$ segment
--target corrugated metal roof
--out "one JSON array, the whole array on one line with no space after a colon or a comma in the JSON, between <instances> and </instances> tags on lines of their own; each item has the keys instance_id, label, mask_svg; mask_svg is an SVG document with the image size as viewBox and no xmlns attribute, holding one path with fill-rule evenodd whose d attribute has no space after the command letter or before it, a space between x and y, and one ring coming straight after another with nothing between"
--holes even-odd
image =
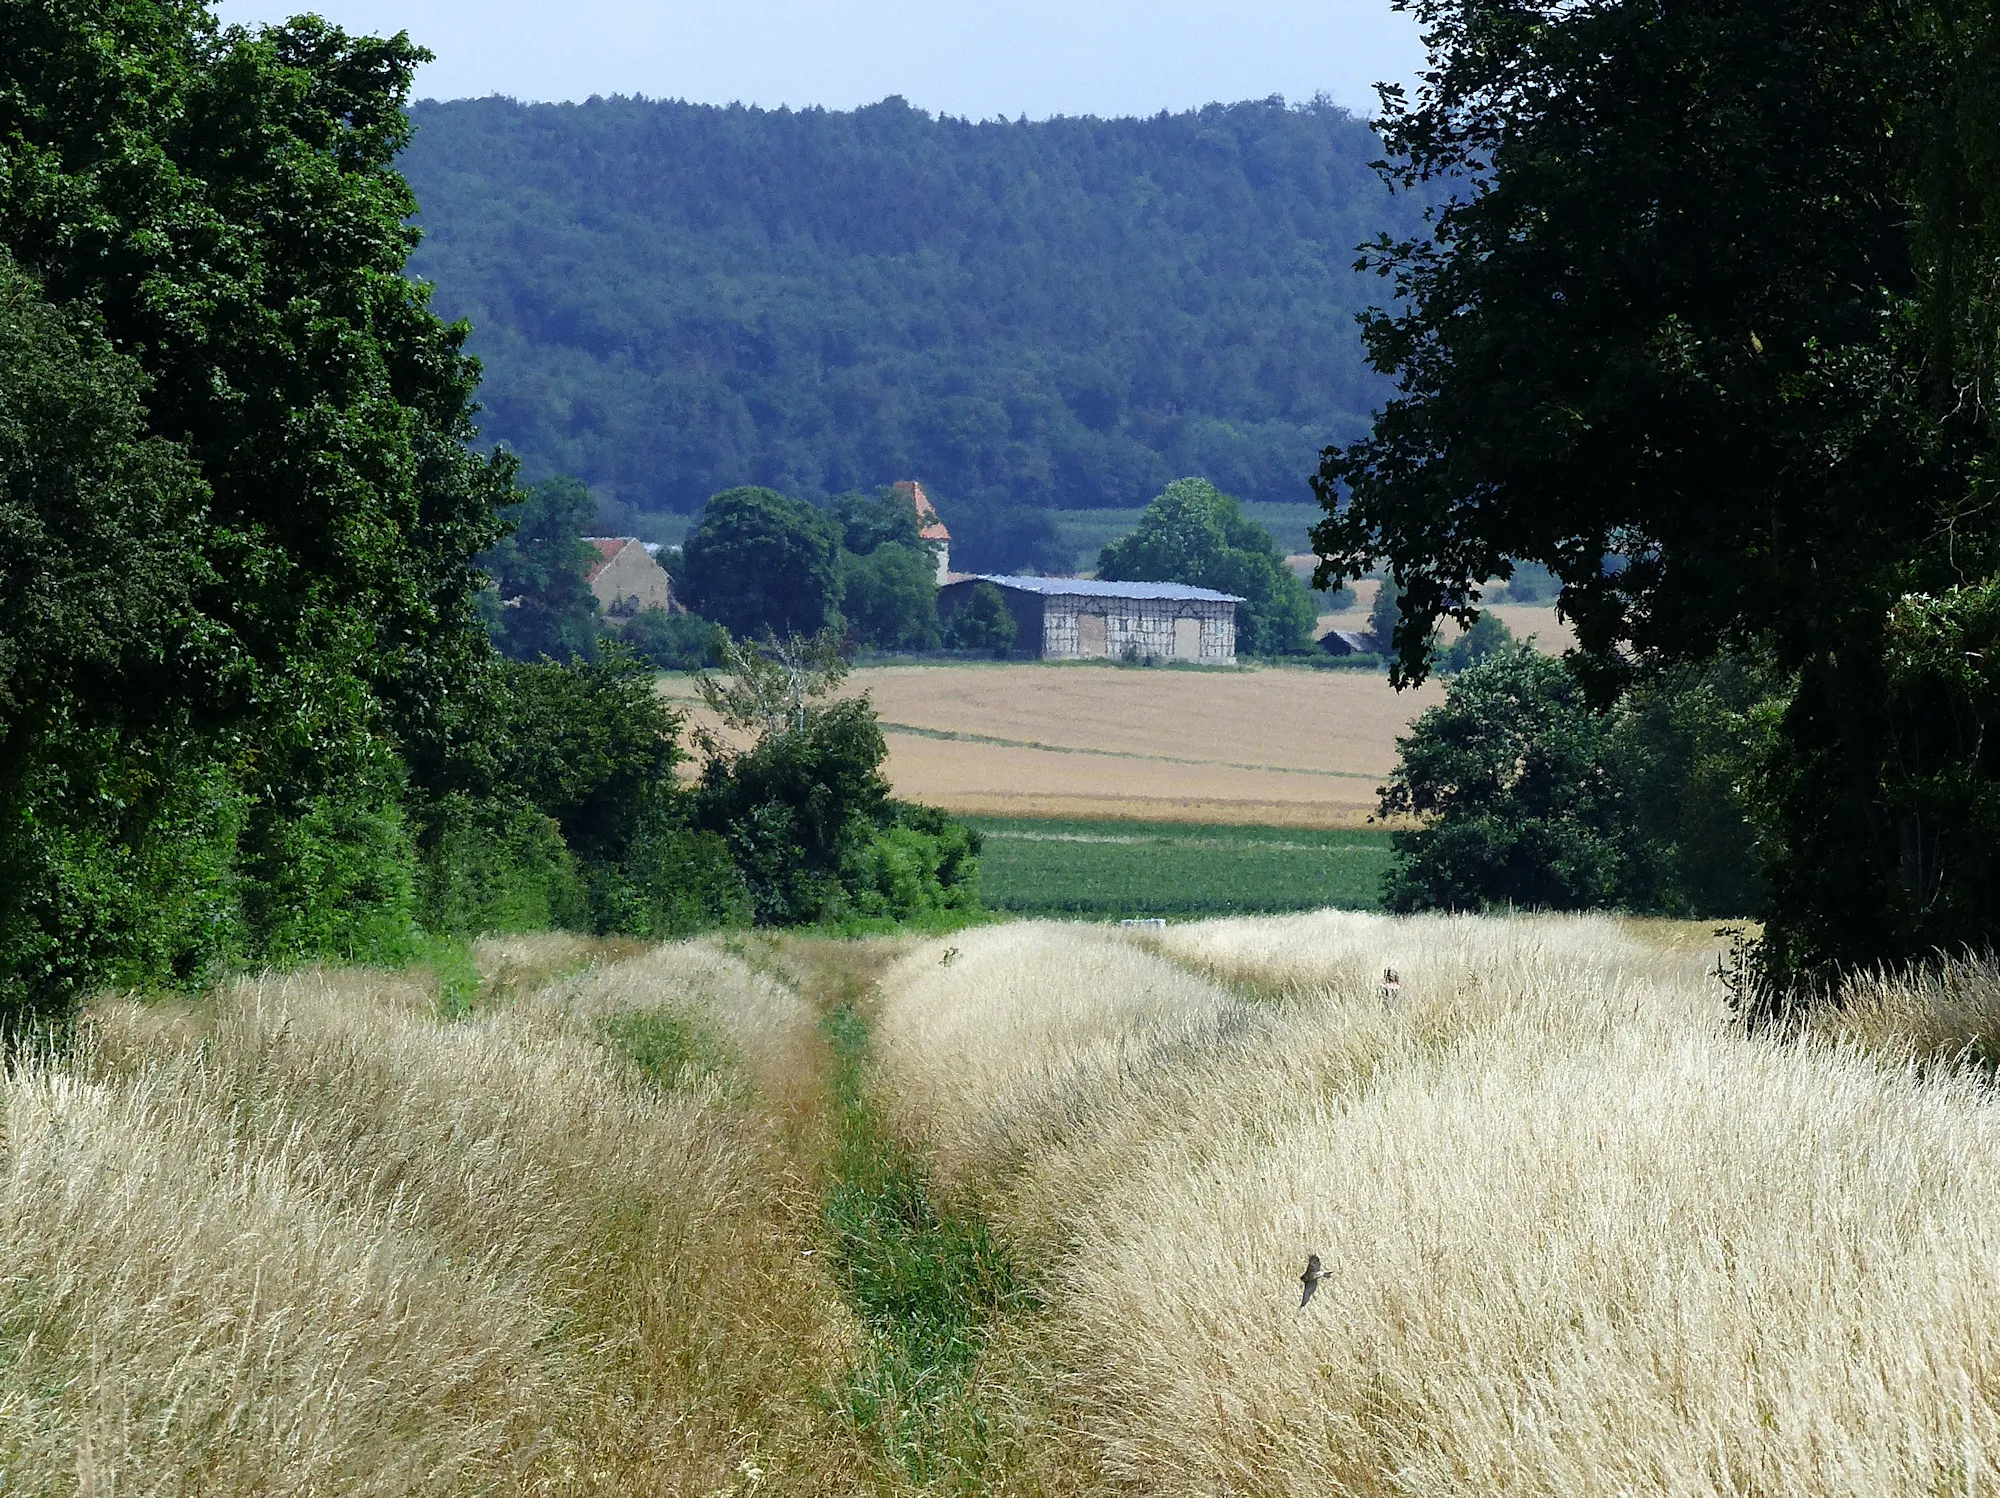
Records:
<instances>
[{"instance_id":1,"label":"corrugated metal roof","mask_svg":"<svg viewBox=\"0 0 2000 1498\"><path fill-rule=\"evenodd\" d=\"M1115 582L1092 579L976 574L966 580L988 581L998 586L1048 596L1068 596L1138 600L1223 601L1241 603L1246 601L1242 597L1188 585L1159 582Z\"/></svg>"}]
</instances>

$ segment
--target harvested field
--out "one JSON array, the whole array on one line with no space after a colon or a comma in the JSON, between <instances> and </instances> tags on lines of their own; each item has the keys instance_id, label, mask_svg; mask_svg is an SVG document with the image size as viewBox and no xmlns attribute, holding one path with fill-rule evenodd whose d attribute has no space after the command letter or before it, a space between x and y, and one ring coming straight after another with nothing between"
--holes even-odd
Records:
<instances>
[{"instance_id":1,"label":"harvested field","mask_svg":"<svg viewBox=\"0 0 2000 1498\"><path fill-rule=\"evenodd\" d=\"M1080 665L994 663L868 668L849 678L853 688L871 693L889 740L888 774L898 794L967 814L1064 819L1117 819L1322 828L1359 826L1375 808L1375 791L1396 763L1396 740L1419 712L1443 698L1437 685L1399 695L1378 675L1285 668L1208 671ZM666 677L662 690L692 697L691 683Z\"/></svg>"},{"instance_id":2,"label":"harvested field","mask_svg":"<svg viewBox=\"0 0 2000 1498\"><path fill-rule=\"evenodd\" d=\"M1533 637L1539 648L1550 654L1558 654L1575 645L1574 626L1558 618L1553 604L1529 605L1499 604L1488 608L1518 639ZM1357 599L1354 608L1335 614L1321 614L1314 633L1322 638L1329 629L1365 631L1368 626L1369 613L1380 584L1373 580L1363 580L1352 584ZM1444 626L1443 639L1448 642L1460 633L1455 625L1448 623Z\"/></svg>"}]
</instances>

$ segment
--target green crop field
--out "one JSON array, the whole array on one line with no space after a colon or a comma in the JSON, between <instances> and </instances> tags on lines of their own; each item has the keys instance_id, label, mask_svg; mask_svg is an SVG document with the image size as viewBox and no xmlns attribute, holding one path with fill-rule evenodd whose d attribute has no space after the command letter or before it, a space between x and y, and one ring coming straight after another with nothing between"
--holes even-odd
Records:
<instances>
[{"instance_id":1,"label":"green crop field","mask_svg":"<svg viewBox=\"0 0 2000 1498\"><path fill-rule=\"evenodd\" d=\"M1390 854L1387 832L1376 829L1312 830L1236 826L968 818L986 837L981 864L984 898L990 908L1017 913L1121 917L1280 912L1325 907L1375 909Z\"/></svg>"}]
</instances>

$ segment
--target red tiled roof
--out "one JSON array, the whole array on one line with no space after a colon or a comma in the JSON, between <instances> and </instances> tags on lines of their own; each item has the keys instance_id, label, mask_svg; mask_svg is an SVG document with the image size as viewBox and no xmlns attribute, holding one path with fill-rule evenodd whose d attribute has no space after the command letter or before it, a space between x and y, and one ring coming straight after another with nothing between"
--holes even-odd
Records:
<instances>
[{"instance_id":1,"label":"red tiled roof","mask_svg":"<svg viewBox=\"0 0 2000 1498\"><path fill-rule=\"evenodd\" d=\"M920 534L923 539L949 541L950 534L932 503L915 480L896 482L892 487L894 492L908 495L912 500L921 525Z\"/></svg>"},{"instance_id":2,"label":"red tiled roof","mask_svg":"<svg viewBox=\"0 0 2000 1498\"><path fill-rule=\"evenodd\" d=\"M597 551L599 560L592 564L586 574L586 581L593 581L616 556L627 546L636 543L637 537L586 537L580 538Z\"/></svg>"}]
</instances>

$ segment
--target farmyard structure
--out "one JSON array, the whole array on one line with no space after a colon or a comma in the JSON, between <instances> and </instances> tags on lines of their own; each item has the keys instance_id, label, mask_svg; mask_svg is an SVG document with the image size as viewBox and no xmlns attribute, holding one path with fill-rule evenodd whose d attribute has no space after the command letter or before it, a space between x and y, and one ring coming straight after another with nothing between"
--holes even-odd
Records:
<instances>
[{"instance_id":1,"label":"farmyard structure","mask_svg":"<svg viewBox=\"0 0 2000 1498\"><path fill-rule=\"evenodd\" d=\"M1110 582L1087 579L996 575L959 576L939 590L939 612L945 619L965 604L974 588L987 583L998 589L1018 627L1013 654L1018 658L1051 660L1126 659L1173 661L1229 666L1236 663L1235 610L1241 597L1188 585L1151 582Z\"/></svg>"}]
</instances>

